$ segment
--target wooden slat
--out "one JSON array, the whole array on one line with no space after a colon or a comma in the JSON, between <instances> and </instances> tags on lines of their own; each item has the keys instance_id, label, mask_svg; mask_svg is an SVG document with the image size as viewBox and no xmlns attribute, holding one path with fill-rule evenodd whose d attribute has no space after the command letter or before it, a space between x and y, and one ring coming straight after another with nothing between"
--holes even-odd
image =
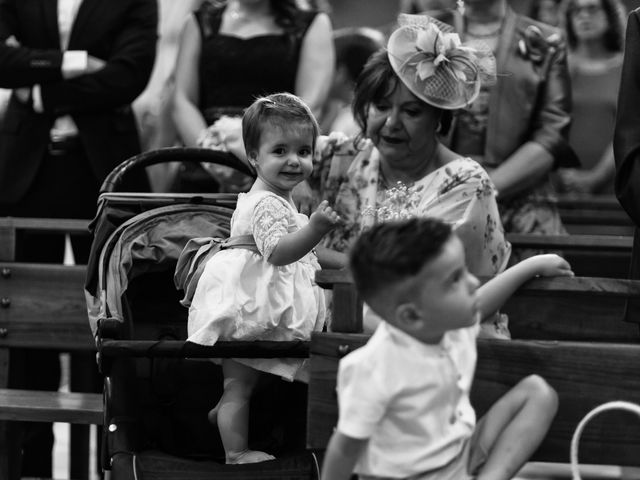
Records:
<instances>
[{"instance_id":1,"label":"wooden slat","mask_svg":"<svg viewBox=\"0 0 640 480\"><path fill-rule=\"evenodd\" d=\"M590 410L603 403L613 400L626 400L640 404L640 346L598 343L513 341L507 342L479 340L479 361L472 393L472 401L480 415L515 383L528 374L539 374L555 388L559 395L559 411L543 444L533 458L538 461L568 462L570 439L578 423ZM584 432L580 446L580 458L583 463L640 466L640 419L627 412L611 412L594 419Z\"/></svg>"},{"instance_id":2,"label":"wooden slat","mask_svg":"<svg viewBox=\"0 0 640 480\"><path fill-rule=\"evenodd\" d=\"M309 341L218 341L213 346L195 344L191 342L170 340L149 341L139 340L111 340L107 339L100 342L100 354L106 357L171 358L230 358L234 357L243 358L309 358Z\"/></svg>"},{"instance_id":3,"label":"wooden slat","mask_svg":"<svg viewBox=\"0 0 640 480\"><path fill-rule=\"evenodd\" d=\"M10 271L8 278L0 277L0 297L8 299L11 304L0 309L0 328L4 329L0 341L0 347L57 348L61 350L89 350L95 348L91 334L87 316L86 303L83 292L86 266L68 266L48 264L6 263L0 262L0 270L7 267Z\"/></svg>"},{"instance_id":4,"label":"wooden slat","mask_svg":"<svg viewBox=\"0 0 640 480\"><path fill-rule=\"evenodd\" d=\"M567 209L580 210L589 209L621 211L624 211L618 201L614 194L609 194L596 195L592 194L562 194L557 197L556 205L561 209Z\"/></svg>"},{"instance_id":5,"label":"wooden slat","mask_svg":"<svg viewBox=\"0 0 640 480\"><path fill-rule=\"evenodd\" d=\"M558 249L567 250L580 250L612 252L630 253L633 245L633 237L629 236L601 235L544 235L522 234L508 234L507 238L514 248Z\"/></svg>"},{"instance_id":6,"label":"wooden slat","mask_svg":"<svg viewBox=\"0 0 640 480\"><path fill-rule=\"evenodd\" d=\"M574 224L609 225L618 225L627 226L632 225L632 222L626 213L621 209L608 209L610 210L600 209L576 208L577 209L560 208L560 216L563 222L567 224Z\"/></svg>"},{"instance_id":7,"label":"wooden slat","mask_svg":"<svg viewBox=\"0 0 640 480\"><path fill-rule=\"evenodd\" d=\"M571 295L600 296L621 298L640 297L640 281L636 280L603 278L595 277L577 277L538 277L530 280L519 288L518 293L537 294L547 296L564 296Z\"/></svg>"},{"instance_id":8,"label":"wooden slat","mask_svg":"<svg viewBox=\"0 0 640 480\"><path fill-rule=\"evenodd\" d=\"M323 288L332 289L334 284L353 284L353 279L349 270L347 269L323 269L316 272L316 276L315 277L317 284Z\"/></svg>"},{"instance_id":9,"label":"wooden slat","mask_svg":"<svg viewBox=\"0 0 640 480\"><path fill-rule=\"evenodd\" d=\"M509 327L513 338L536 339L602 341L636 343L640 341L640 327L635 323L625 323L624 318L625 301L629 298L640 298L640 281L621 279L590 277L542 277L532 279L519 288L500 310L509 316ZM326 288L334 287L334 302L342 296L350 295L345 302L352 304L357 303L352 277L347 270L322 270L315 275L317 283ZM361 320L354 320L353 309L347 308L333 312L334 318L333 331L348 332L362 331L359 327ZM489 278L482 278L483 283ZM335 286L341 286L336 291Z\"/></svg>"},{"instance_id":10,"label":"wooden slat","mask_svg":"<svg viewBox=\"0 0 640 480\"><path fill-rule=\"evenodd\" d=\"M9 230L24 230L44 232L48 233L53 232L81 234L89 234L88 226L91 220L79 219L62 219L42 218L0 217L0 230L4 229Z\"/></svg>"},{"instance_id":11,"label":"wooden slat","mask_svg":"<svg viewBox=\"0 0 640 480\"><path fill-rule=\"evenodd\" d=\"M520 339L593 341L609 342L640 343L640 330L637 323L627 323L624 318L625 301L621 299L601 297L565 298L557 296L542 297L538 296L528 296L521 293L510 298L500 311L509 316L509 329L513 338Z\"/></svg>"},{"instance_id":12,"label":"wooden slat","mask_svg":"<svg viewBox=\"0 0 640 480\"><path fill-rule=\"evenodd\" d=\"M51 392L11 389L0 389L0 420L60 422L79 424L103 424L103 399L102 394L92 393L59 392Z\"/></svg>"},{"instance_id":13,"label":"wooden slat","mask_svg":"<svg viewBox=\"0 0 640 480\"><path fill-rule=\"evenodd\" d=\"M0 224L0 261L13 261L15 258L15 249L16 243L15 239L16 233L14 228L10 225L5 222ZM0 221L4 220L0 218Z\"/></svg>"},{"instance_id":14,"label":"wooden slat","mask_svg":"<svg viewBox=\"0 0 640 480\"><path fill-rule=\"evenodd\" d=\"M539 277L530 280L520 287L519 292L538 293L542 295L564 295L568 294L579 295L617 297L640 297L640 280L615 279L592 277ZM316 273L316 281L322 288L330 288L335 284L342 284L353 285L353 280L349 270L321 270ZM482 278L483 282L489 278Z\"/></svg>"},{"instance_id":15,"label":"wooden slat","mask_svg":"<svg viewBox=\"0 0 640 480\"><path fill-rule=\"evenodd\" d=\"M594 407L607 401L620 399L640 403L640 378L637 374L640 364L640 346L596 343L478 340L479 357L472 394L472 401L480 417L506 391L527 375L535 373L545 378L556 390L561 398L559 412L543 444L531 460L553 462L568 462L571 436L580 419ZM366 337L359 335L318 333L312 339L310 371L307 448L325 449L337 420L336 375L340 352L357 348L366 342ZM585 463L595 463L621 465L640 465L640 420L627 413L614 412L596 419L584 432L580 448L581 457Z\"/></svg>"}]
</instances>

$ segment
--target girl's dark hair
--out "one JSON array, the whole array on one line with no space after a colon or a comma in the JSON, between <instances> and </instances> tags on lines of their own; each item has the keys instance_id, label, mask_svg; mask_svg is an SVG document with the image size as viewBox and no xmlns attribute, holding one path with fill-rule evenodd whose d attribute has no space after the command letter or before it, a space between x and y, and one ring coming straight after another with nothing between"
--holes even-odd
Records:
<instances>
[{"instance_id":1,"label":"girl's dark hair","mask_svg":"<svg viewBox=\"0 0 640 480\"><path fill-rule=\"evenodd\" d=\"M367 128L367 116L369 107L392 94L400 81L389 61L386 49L382 48L369 57L369 59L357 79L354 91L354 98L352 104L352 110L354 118L361 130L358 139L359 141L366 134ZM440 111L440 128L438 133L445 136L450 126L452 119L452 115L450 111L441 109L436 109Z\"/></svg>"},{"instance_id":2,"label":"girl's dark hair","mask_svg":"<svg viewBox=\"0 0 640 480\"><path fill-rule=\"evenodd\" d=\"M299 98L292 94L284 92L270 95L256 99L246 110L242 119L242 132L244 145L248 156L259 150L262 132L265 125L275 125L282 129L295 128L307 128L312 136L312 147L315 151L316 140L319 134L319 126L309 107Z\"/></svg>"},{"instance_id":3,"label":"girl's dark hair","mask_svg":"<svg viewBox=\"0 0 640 480\"><path fill-rule=\"evenodd\" d=\"M608 27L604 37L604 44L607 49L612 52L622 52L624 49L624 42L626 18L624 5L618 0L600 0L602 6L607 18ZM570 48L575 48L578 42L571 20L575 0L569 0L566 5L564 16L567 35L567 40Z\"/></svg>"}]
</instances>

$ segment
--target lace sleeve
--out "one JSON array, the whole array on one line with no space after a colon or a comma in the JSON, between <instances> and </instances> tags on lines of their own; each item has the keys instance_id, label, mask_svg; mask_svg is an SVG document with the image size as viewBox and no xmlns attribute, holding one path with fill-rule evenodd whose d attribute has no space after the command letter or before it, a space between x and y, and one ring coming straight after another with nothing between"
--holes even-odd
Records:
<instances>
[{"instance_id":1,"label":"lace sleeve","mask_svg":"<svg viewBox=\"0 0 640 480\"><path fill-rule=\"evenodd\" d=\"M281 238L288 233L290 210L283 202L274 197L269 195L257 203L254 209L252 219L252 232L258 249L266 260L270 257Z\"/></svg>"}]
</instances>

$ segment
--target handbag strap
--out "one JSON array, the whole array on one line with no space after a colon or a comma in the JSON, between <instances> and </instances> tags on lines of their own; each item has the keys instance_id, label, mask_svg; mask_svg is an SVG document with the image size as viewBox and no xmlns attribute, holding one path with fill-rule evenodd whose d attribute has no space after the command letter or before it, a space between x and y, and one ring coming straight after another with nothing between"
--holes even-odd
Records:
<instances>
[{"instance_id":1,"label":"handbag strap","mask_svg":"<svg viewBox=\"0 0 640 480\"><path fill-rule=\"evenodd\" d=\"M580 437L587 423L594 417L604 411L619 409L630 411L640 416L640 405L631 402L623 401L612 401L600 405L589 412L579 423L572 437L570 451L570 464L572 475L572 480L581 480L579 469L578 456L578 449Z\"/></svg>"}]
</instances>

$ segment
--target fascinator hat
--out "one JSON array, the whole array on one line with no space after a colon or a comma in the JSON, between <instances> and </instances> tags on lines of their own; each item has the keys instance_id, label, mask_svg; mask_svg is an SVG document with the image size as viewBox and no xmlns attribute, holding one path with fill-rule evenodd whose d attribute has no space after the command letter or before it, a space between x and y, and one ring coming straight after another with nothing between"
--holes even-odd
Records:
<instances>
[{"instance_id":1,"label":"fascinator hat","mask_svg":"<svg viewBox=\"0 0 640 480\"><path fill-rule=\"evenodd\" d=\"M481 85L495 82L496 65L494 56L488 47L470 47L462 44L458 35L452 27L428 15L417 15L401 14L398 19L399 26L390 36L387 47L390 64L405 86L415 95L427 103L436 107L449 110L461 108L473 102L479 94Z\"/></svg>"}]
</instances>

